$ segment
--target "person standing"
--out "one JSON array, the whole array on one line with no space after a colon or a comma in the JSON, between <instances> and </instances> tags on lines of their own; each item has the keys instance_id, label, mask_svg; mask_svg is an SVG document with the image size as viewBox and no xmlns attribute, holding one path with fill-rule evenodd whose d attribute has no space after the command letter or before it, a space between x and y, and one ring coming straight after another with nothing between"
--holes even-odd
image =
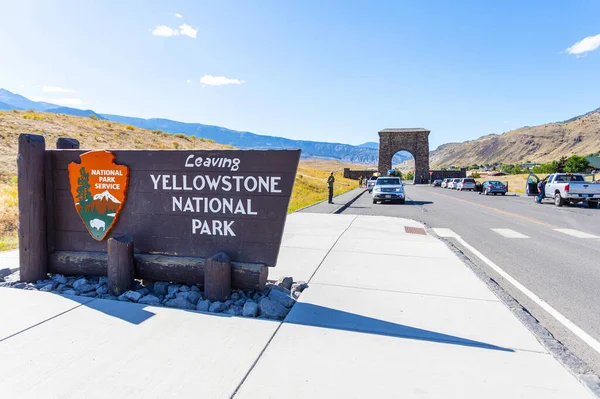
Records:
<instances>
[{"instance_id":1,"label":"person standing","mask_svg":"<svg viewBox=\"0 0 600 399\"><path fill-rule=\"evenodd\" d=\"M362 174L359 178L359 187L362 187L364 178L363 178Z\"/></svg>"},{"instance_id":2,"label":"person standing","mask_svg":"<svg viewBox=\"0 0 600 399\"><path fill-rule=\"evenodd\" d=\"M328 202L329 204L333 204L333 192L335 179L334 177L334 173L332 172L331 171L330 175L327 180L329 194L329 198Z\"/></svg>"},{"instance_id":3,"label":"person standing","mask_svg":"<svg viewBox=\"0 0 600 399\"><path fill-rule=\"evenodd\" d=\"M538 195L536 199L536 203L541 204L544 197L545 197L545 193L546 179L544 179L539 182L537 187L538 189Z\"/></svg>"}]
</instances>

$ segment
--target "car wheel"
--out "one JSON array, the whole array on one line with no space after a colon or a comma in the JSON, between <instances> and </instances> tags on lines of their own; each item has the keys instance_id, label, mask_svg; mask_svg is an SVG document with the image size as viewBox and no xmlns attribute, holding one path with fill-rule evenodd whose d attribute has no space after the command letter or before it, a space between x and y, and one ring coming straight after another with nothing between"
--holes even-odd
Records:
<instances>
[{"instance_id":1,"label":"car wheel","mask_svg":"<svg viewBox=\"0 0 600 399\"><path fill-rule=\"evenodd\" d=\"M399 202L399 204L405 204L405 199L401 199L397 202Z\"/></svg>"},{"instance_id":2,"label":"car wheel","mask_svg":"<svg viewBox=\"0 0 600 399\"><path fill-rule=\"evenodd\" d=\"M598 206L598 201L588 201L587 203L589 208L597 208Z\"/></svg>"},{"instance_id":3,"label":"car wheel","mask_svg":"<svg viewBox=\"0 0 600 399\"><path fill-rule=\"evenodd\" d=\"M500 194L504 196L504 195L507 193L503 192Z\"/></svg>"},{"instance_id":4,"label":"car wheel","mask_svg":"<svg viewBox=\"0 0 600 399\"><path fill-rule=\"evenodd\" d=\"M373 204L377 204L377 200L373 199L372 203L373 201Z\"/></svg>"},{"instance_id":5,"label":"car wheel","mask_svg":"<svg viewBox=\"0 0 600 399\"><path fill-rule=\"evenodd\" d=\"M556 193L555 196L554 200L555 206L560 207L562 207L564 204L564 200L561 196L560 193Z\"/></svg>"}]
</instances>

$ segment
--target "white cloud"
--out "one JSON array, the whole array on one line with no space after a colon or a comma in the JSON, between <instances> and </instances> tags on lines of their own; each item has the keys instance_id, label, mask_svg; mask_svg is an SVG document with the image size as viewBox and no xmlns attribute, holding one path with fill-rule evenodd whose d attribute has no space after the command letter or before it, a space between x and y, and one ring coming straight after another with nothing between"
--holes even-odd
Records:
<instances>
[{"instance_id":1,"label":"white cloud","mask_svg":"<svg viewBox=\"0 0 600 399\"><path fill-rule=\"evenodd\" d=\"M174 14L177 18L181 18L180 19L184 17L180 14L176 13Z\"/></svg>"},{"instance_id":2,"label":"white cloud","mask_svg":"<svg viewBox=\"0 0 600 399\"><path fill-rule=\"evenodd\" d=\"M51 86L42 86L44 87L42 89L44 93L73 93L77 92L75 90L67 89L59 87Z\"/></svg>"},{"instance_id":3,"label":"white cloud","mask_svg":"<svg viewBox=\"0 0 600 399\"><path fill-rule=\"evenodd\" d=\"M179 28L179 31L181 35L189 36L190 37L196 39L197 35L197 30L190 26L186 24L182 24Z\"/></svg>"},{"instance_id":4,"label":"white cloud","mask_svg":"<svg viewBox=\"0 0 600 399\"><path fill-rule=\"evenodd\" d=\"M160 25L155 28L152 32L152 36L168 37L172 37L180 35L187 36L196 40L197 36L197 29L195 29L191 26L186 24L181 24L178 29L172 28L165 25Z\"/></svg>"},{"instance_id":5,"label":"white cloud","mask_svg":"<svg viewBox=\"0 0 600 399\"><path fill-rule=\"evenodd\" d=\"M228 78L223 76L219 76L205 75L200 79L200 83L204 85L215 86L225 85L229 85L234 84L239 85L246 82L241 80Z\"/></svg>"},{"instance_id":6,"label":"white cloud","mask_svg":"<svg viewBox=\"0 0 600 399\"><path fill-rule=\"evenodd\" d=\"M192 80L188 79L187 81L186 79L186 83L189 85L192 84Z\"/></svg>"},{"instance_id":7,"label":"white cloud","mask_svg":"<svg viewBox=\"0 0 600 399\"><path fill-rule=\"evenodd\" d=\"M567 49L567 53L577 55L595 50L600 46L600 34L596 35L587 37L576 43Z\"/></svg>"},{"instance_id":8,"label":"white cloud","mask_svg":"<svg viewBox=\"0 0 600 399\"><path fill-rule=\"evenodd\" d=\"M164 25L159 25L152 31L152 35L155 36L166 37L170 37L179 35L179 31L177 30Z\"/></svg>"},{"instance_id":9,"label":"white cloud","mask_svg":"<svg viewBox=\"0 0 600 399\"><path fill-rule=\"evenodd\" d=\"M38 96L34 96L30 99L37 102L46 102L61 105L68 106L83 105L85 104L81 99L77 98L53 99L51 98L40 97Z\"/></svg>"}]
</instances>

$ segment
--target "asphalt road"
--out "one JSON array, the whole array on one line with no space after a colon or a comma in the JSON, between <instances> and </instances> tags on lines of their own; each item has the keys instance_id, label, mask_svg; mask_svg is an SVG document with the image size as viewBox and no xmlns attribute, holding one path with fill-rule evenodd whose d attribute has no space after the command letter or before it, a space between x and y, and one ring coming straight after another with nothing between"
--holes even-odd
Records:
<instances>
[{"instance_id":1,"label":"asphalt road","mask_svg":"<svg viewBox=\"0 0 600 399\"><path fill-rule=\"evenodd\" d=\"M583 205L556 207L547 199L543 205L534 204L533 197L510 195L487 196L474 193L422 186L406 185L407 199L406 204L372 204L371 194L366 193L345 210L343 214L377 215L403 217L420 221L433 228L448 228L532 292L597 341L600 341L600 209L590 209ZM454 238L450 238L472 261L481 267L532 314L562 343L591 367L596 373L600 375L600 354L514 286L502 277ZM554 229L571 229L571 235ZM497 231L491 229L510 229Z\"/></svg>"}]
</instances>

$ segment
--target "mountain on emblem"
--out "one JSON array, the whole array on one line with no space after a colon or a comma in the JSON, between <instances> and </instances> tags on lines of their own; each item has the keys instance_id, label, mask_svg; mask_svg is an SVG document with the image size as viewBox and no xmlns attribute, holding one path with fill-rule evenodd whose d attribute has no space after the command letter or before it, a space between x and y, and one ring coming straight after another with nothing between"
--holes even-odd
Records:
<instances>
[{"instance_id":1,"label":"mountain on emblem","mask_svg":"<svg viewBox=\"0 0 600 399\"><path fill-rule=\"evenodd\" d=\"M125 202L129 171L128 167L114 163L115 156L110 152L101 150L87 152L80 155L81 163L70 163L68 167L70 186L76 210L91 236L98 241L103 240L114 225Z\"/></svg>"}]
</instances>

